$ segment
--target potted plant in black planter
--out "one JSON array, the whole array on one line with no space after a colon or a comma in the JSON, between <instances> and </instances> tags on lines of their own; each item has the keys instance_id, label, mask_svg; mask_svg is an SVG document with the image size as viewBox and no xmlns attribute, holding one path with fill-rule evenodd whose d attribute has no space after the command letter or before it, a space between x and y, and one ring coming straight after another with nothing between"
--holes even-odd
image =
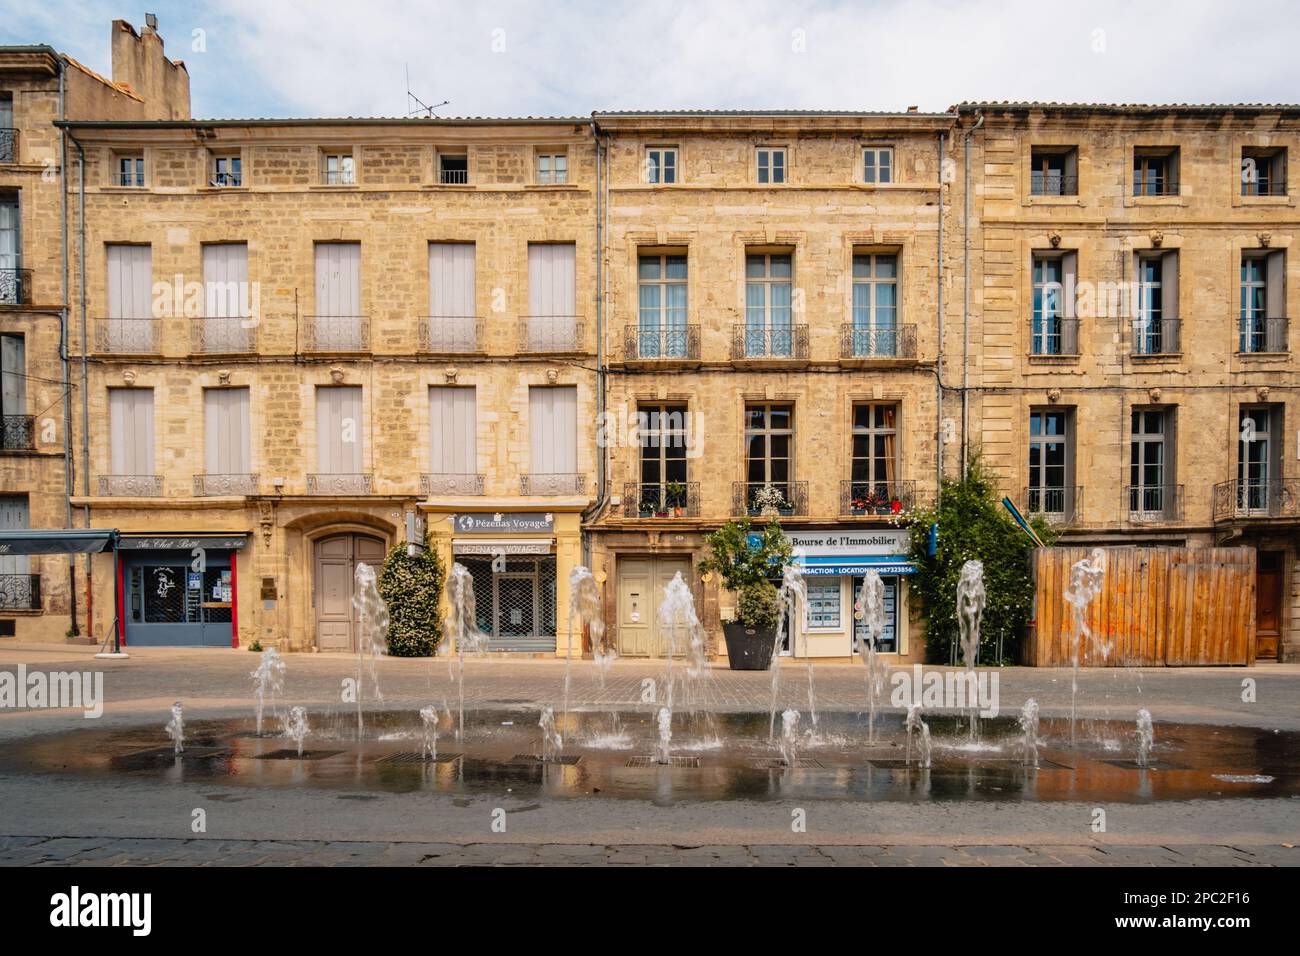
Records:
<instances>
[{"instance_id":1,"label":"potted plant in black planter","mask_svg":"<svg viewBox=\"0 0 1300 956\"><path fill-rule=\"evenodd\" d=\"M671 508L673 517L681 517L684 513L687 502L687 490L685 484L679 481L668 481L665 487L667 502Z\"/></svg>"},{"instance_id":2,"label":"potted plant in black planter","mask_svg":"<svg viewBox=\"0 0 1300 956\"><path fill-rule=\"evenodd\" d=\"M730 668L737 670L764 670L771 666L778 614L778 592L772 578L779 578L792 557L792 546L777 520L770 521L751 543L751 521L747 518L725 523L719 530L706 536L705 542L712 551L698 566L700 573L718 573L724 588L737 594L736 619L723 625Z\"/></svg>"}]
</instances>

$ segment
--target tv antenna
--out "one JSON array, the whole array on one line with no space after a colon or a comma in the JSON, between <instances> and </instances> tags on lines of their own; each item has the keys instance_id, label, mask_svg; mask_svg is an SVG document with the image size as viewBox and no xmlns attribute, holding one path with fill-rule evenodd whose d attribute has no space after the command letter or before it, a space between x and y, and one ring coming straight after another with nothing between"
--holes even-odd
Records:
<instances>
[{"instance_id":1,"label":"tv antenna","mask_svg":"<svg viewBox=\"0 0 1300 956\"><path fill-rule=\"evenodd\" d=\"M435 118L435 110L447 105L451 101L444 101L430 105L425 103L411 91L409 72L409 64L406 64L406 91L408 111L407 116L423 115L429 118ZM411 108L413 103L416 108Z\"/></svg>"}]
</instances>

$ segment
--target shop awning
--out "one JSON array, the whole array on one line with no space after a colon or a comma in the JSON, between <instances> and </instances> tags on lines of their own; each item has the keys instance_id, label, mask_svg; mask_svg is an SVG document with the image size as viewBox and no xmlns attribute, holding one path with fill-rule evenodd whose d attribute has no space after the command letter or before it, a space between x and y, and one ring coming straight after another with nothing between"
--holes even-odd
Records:
<instances>
[{"instance_id":1,"label":"shop awning","mask_svg":"<svg viewBox=\"0 0 1300 956\"><path fill-rule=\"evenodd\" d=\"M191 551L198 548L209 550L232 550L244 548L247 538L247 532L236 532L221 534L134 534L123 532L118 546L120 550L178 550Z\"/></svg>"},{"instance_id":2,"label":"shop awning","mask_svg":"<svg viewBox=\"0 0 1300 956\"><path fill-rule=\"evenodd\" d=\"M907 575L916 573L918 568L906 555L877 555L849 556L835 555L833 556L808 556L794 562L801 570L804 576L832 576L864 574L868 570L873 570L882 575Z\"/></svg>"},{"instance_id":3,"label":"shop awning","mask_svg":"<svg viewBox=\"0 0 1300 956\"><path fill-rule=\"evenodd\" d=\"M0 531L0 555L40 555L44 554L95 553L114 550L118 543L118 532L114 529L60 529L46 530L25 529L19 530Z\"/></svg>"}]
</instances>

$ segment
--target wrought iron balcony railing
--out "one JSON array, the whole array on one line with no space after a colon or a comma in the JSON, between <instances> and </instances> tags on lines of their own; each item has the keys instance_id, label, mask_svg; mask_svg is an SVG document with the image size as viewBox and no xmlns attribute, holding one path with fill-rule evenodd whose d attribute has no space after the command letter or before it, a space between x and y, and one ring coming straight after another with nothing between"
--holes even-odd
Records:
<instances>
[{"instance_id":1,"label":"wrought iron balcony railing","mask_svg":"<svg viewBox=\"0 0 1300 956\"><path fill-rule=\"evenodd\" d=\"M623 504L625 517L659 518L674 517L698 517L700 509L700 482L639 483L625 482Z\"/></svg>"},{"instance_id":2,"label":"wrought iron balcony railing","mask_svg":"<svg viewBox=\"0 0 1300 956\"><path fill-rule=\"evenodd\" d=\"M440 354L451 354L482 352L484 340L484 321L477 316L423 316L419 322L419 347L421 351Z\"/></svg>"},{"instance_id":3,"label":"wrought iron balcony railing","mask_svg":"<svg viewBox=\"0 0 1300 956\"><path fill-rule=\"evenodd\" d=\"M1155 523L1177 521L1183 518L1183 485L1129 485L1124 490L1124 506L1127 510L1129 522L1137 523Z\"/></svg>"},{"instance_id":4,"label":"wrought iron balcony railing","mask_svg":"<svg viewBox=\"0 0 1300 956\"><path fill-rule=\"evenodd\" d=\"M236 354L257 352L257 342L258 320L253 317L205 317L191 319L191 348L193 353L219 354L224 353Z\"/></svg>"},{"instance_id":5,"label":"wrought iron balcony railing","mask_svg":"<svg viewBox=\"0 0 1300 956\"><path fill-rule=\"evenodd\" d=\"M1274 178L1258 177L1252 183L1243 179L1241 190L1241 196L1287 196L1287 181L1283 178Z\"/></svg>"},{"instance_id":6,"label":"wrought iron balcony railing","mask_svg":"<svg viewBox=\"0 0 1300 956\"><path fill-rule=\"evenodd\" d=\"M1083 490L1082 486L1034 486L1024 489L1021 500L1024 513L1032 515L1040 515L1052 523L1071 524L1078 520Z\"/></svg>"},{"instance_id":7,"label":"wrought iron balcony railing","mask_svg":"<svg viewBox=\"0 0 1300 956\"><path fill-rule=\"evenodd\" d=\"M97 352L111 354L151 354L159 351L159 320L151 317L138 318L99 318L94 321L94 347Z\"/></svg>"},{"instance_id":8,"label":"wrought iron balcony railing","mask_svg":"<svg viewBox=\"0 0 1300 956\"><path fill-rule=\"evenodd\" d=\"M162 497L164 484L162 475L99 475L98 480L98 492L100 496L125 497Z\"/></svg>"},{"instance_id":9,"label":"wrought iron balcony railing","mask_svg":"<svg viewBox=\"0 0 1300 956\"><path fill-rule=\"evenodd\" d=\"M242 184L242 172L215 172L210 179L210 186L215 187L240 187Z\"/></svg>"},{"instance_id":10,"label":"wrought iron balcony railing","mask_svg":"<svg viewBox=\"0 0 1300 956\"><path fill-rule=\"evenodd\" d=\"M584 324L578 316L545 315L525 317L518 322L518 351L522 354L558 354L579 352L584 339Z\"/></svg>"},{"instance_id":11,"label":"wrought iron balcony railing","mask_svg":"<svg viewBox=\"0 0 1300 956\"><path fill-rule=\"evenodd\" d=\"M34 416L28 415L2 415L0 419L0 449L17 451L34 450L35 446L34 435Z\"/></svg>"},{"instance_id":12,"label":"wrought iron balcony railing","mask_svg":"<svg viewBox=\"0 0 1300 956\"><path fill-rule=\"evenodd\" d=\"M368 316L310 315L305 318L303 351L314 352L367 352L370 347L370 325Z\"/></svg>"},{"instance_id":13,"label":"wrought iron balcony railing","mask_svg":"<svg viewBox=\"0 0 1300 956\"><path fill-rule=\"evenodd\" d=\"M1030 353L1036 356L1077 356L1079 352L1078 338L1079 320L1057 317L1030 319Z\"/></svg>"},{"instance_id":14,"label":"wrought iron balcony railing","mask_svg":"<svg viewBox=\"0 0 1300 956\"><path fill-rule=\"evenodd\" d=\"M198 474L193 476L194 496L245 496L259 494L259 476L255 474Z\"/></svg>"},{"instance_id":15,"label":"wrought iron balcony railing","mask_svg":"<svg viewBox=\"0 0 1300 956\"><path fill-rule=\"evenodd\" d=\"M1133 196L1147 196L1167 197L1179 195L1179 181L1169 179L1143 180L1135 180Z\"/></svg>"},{"instance_id":16,"label":"wrought iron balcony railing","mask_svg":"<svg viewBox=\"0 0 1300 956\"><path fill-rule=\"evenodd\" d=\"M917 331L915 325L909 325L885 328L850 324L842 324L841 329L841 359L915 359L917 350Z\"/></svg>"},{"instance_id":17,"label":"wrought iron balcony railing","mask_svg":"<svg viewBox=\"0 0 1300 956\"><path fill-rule=\"evenodd\" d=\"M520 474L521 495L554 496L582 495L586 490L586 475L579 473L547 473L543 474Z\"/></svg>"},{"instance_id":18,"label":"wrought iron balcony railing","mask_svg":"<svg viewBox=\"0 0 1300 956\"><path fill-rule=\"evenodd\" d=\"M762 327L741 324L733 326L731 356L733 360L808 360L808 325Z\"/></svg>"},{"instance_id":19,"label":"wrought iron balcony railing","mask_svg":"<svg viewBox=\"0 0 1300 956\"><path fill-rule=\"evenodd\" d=\"M32 301L32 275L30 269L7 269L0 269L0 305L30 305Z\"/></svg>"},{"instance_id":20,"label":"wrought iron balcony railing","mask_svg":"<svg viewBox=\"0 0 1300 956\"><path fill-rule=\"evenodd\" d=\"M763 482L738 481L733 483L732 516L784 517L793 516L806 516L808 512L808 485L807 481Z\"/></svg>"},{"instance_id":21,"label":"wrought iron balcony railing","mask_svg":"<svg viewBox=\"0 0 1300 956\"><path fill-rule=\"evenodd\" d=\"M1240 316L1239 321L1239 334L1238 349L1241 354L1284 353L1289 352L1288 337L1288 318L1282 317Z\"/></svg>"},{"instance_id":22,"label":"wrought iron balcony railing","mask_svg":"<svg viewBox=\"0 0 1300 956\"><path fill-rule=\"evenodd\" d=\"M16 163L18 155L18 142L19 130L15 128L0 128L0 163Z\"/></svg>"},{"instance_id":23,"label":"wrought iron balcony railing","mask_svg":"<svg viewBox=\"0 0 1300 956\"><path fill-rule=\"evenodd\" d=\"M312 495L335 496L356 495L371 495L373 484L373 475L366 473L321 473L323 474L307 474L307 494Z\"/></svg>"},{"instance_id":24,"label":"wrought iron balcony railing","mask_svg":"<svg viewBox=\"0 0 1300 956\"><path fill-rule=\"evenodd\" d=\"M1213 517L1216 522L1238 519L1261 518L1294 518L1300 516L1300 479L1236 479L1216 484L1213 489Z\"/></svg>"},{"instance_id":25,"label":"wrought iron balcony railing","mask_svg":"<svg viewBox=\"0 0 1300 956\"><path fill-rule=\"evenodd\" d=\"M484 495L485 476L481 474L457 473L426 473L420 475L420 492L424 497L457 495L472 496L480 496Z\"/></svg>"},{"instance_id":26,"label":"wrought iron balcony railing","mask_svg":"<svg viewBox=\"0 0 1300 956\"><path fill-rule=\"evenodd\" d=\"M1031 174L1031 194L1037 196L1073 196L1078 194L1078 177L1074 175L1068 175L1036 171Z\"/></svg>"},{"instance_id":27,"label":"wrought iron balcony railing","mask_svg":"<svg viewBox=\"0 0 1300 956\"><path fill-rule=\"evenodd\" d=\"M440 168L439 173L439 182L442 184L448 184L461 185L468 184L468 169L448 168Z\"/></svg>"},{"instance_id":28,"label":"wrought iron balcony railing","mask_svg":"<svg viewBox=\"0 0 1300 956\"><path fill-rule=\"evenodd\" d=\"M0 574L0 609L13 610L40 610L42 606L41 599L40 574Z\"/></svg>"},{"instance_id":29,"label":"wrought iron balcony railing","mask_svg":"<svg viewBox=\"0 0 1300 956\"><path fill-rule=\"evenodd\" d=\"M1181 321L1173 318L1150 321L1139 318L1133 322L1133 331L1132 346L1134 355L1145 356L1176 355L1181 353L1181 343L1180 339Z\"/></svg>"},{"instance_id":30,"label":"wrought iron balcony railing","mask_svg":"<svg viewBox=\"0 0 1300 956\"><path fill-rule=\"evenodd\" d=\"M700 329L699 325L655 326L627 325L625 329L623 351L625 361L646 361L670 363L676 361L695 361L700 359Z\"/></svg>"},{"instance_id":31,"label":"wrought iron balcony railing","mask_svg":"<svg viewBox=\"0 0 1300 956\"><path fill-rule=\"evenodd\" d=\"M846 516L878 516L887 517L899 514L912 508L915 503L915 482L910 480L878 481L842 480L840 490L840 514Z\"/></svg>"}]
</instances>

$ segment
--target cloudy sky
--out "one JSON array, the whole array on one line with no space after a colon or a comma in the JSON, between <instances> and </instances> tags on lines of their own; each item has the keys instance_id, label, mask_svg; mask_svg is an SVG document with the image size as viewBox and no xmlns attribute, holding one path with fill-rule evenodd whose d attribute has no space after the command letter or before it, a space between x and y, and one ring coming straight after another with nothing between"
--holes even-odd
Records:
<instances>
[{"instance_id":1,"label":"cloudy sky","mask_svg":"<svg viewBox=\"0 0 1300 956\"><path fill-rule=\"evenodd\" d=\"M1225 2L1052 2L924 0L575 0L567 2L262 0L179 3L172 0L145 0L146 7L93 0L0 0L0 44L48 43L109 74L109 23L119 17L142 27L145 9L157 13L168 54L187 62L195 117L408 115L407 70L412 90L441 115L586 115L594 109L740 108L903 109L912 104L937 112L960 100L1020 99L1125 102L1295 102L1300 96L1300 9L1285 0L1257 0L1247 8Z\"/></svg>"}]
</instances>

